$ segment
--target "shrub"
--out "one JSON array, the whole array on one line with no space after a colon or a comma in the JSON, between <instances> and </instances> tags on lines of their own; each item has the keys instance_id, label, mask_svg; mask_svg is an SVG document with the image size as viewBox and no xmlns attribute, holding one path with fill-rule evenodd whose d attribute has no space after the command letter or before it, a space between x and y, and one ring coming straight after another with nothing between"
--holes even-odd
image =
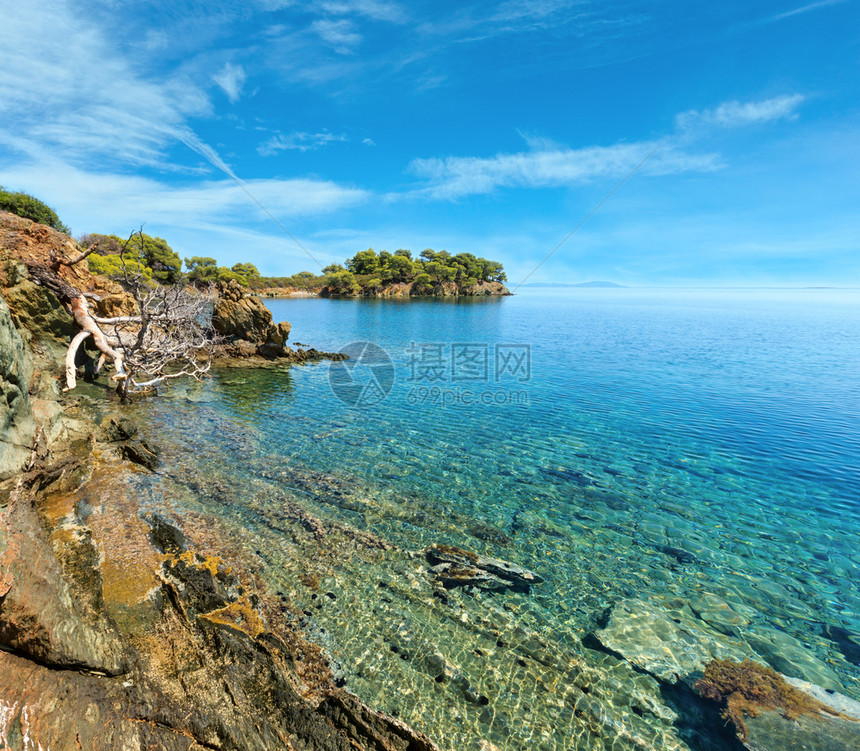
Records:
<instances>
[{"instance_id":1,"label":"shrub","mask_svg":"<svg viewBox=\"0 0 860 751\"><path fill-rule=\"evenodd\" d=\"M44 203L31 195L21 192L11 192L0 186L0 209L51 227L70 236L71 231L58 217L55 211Z\"/></svg>"},{"instance_id":2,"label":"shrub","mask_svg":"<svg viewBox=\"0 0 860 751\"><path fill-rule=\"evenodd\" d=\"M87 259L89 269L92 273L114 278L121 278L124 276L123 271L122 260L119 255L112 255L102 256L96 253L92 253ZM126 257L125 264L127 272L131 275L141 274L146 281L152 281L153 271L145 265L140 263L137 258L130 258Z\"/></svg>"}]
</instances>

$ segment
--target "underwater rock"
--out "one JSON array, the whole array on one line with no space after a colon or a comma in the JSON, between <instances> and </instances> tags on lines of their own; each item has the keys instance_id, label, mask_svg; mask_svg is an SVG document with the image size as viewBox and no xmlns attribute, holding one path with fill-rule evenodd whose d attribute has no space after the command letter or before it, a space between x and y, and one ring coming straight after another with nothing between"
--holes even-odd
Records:
<instances>
[{"instance_id":1,"label":"underwater rock","mask_svg":"<svg viewBox=\"0 0 860 751\"><path fill-rule=\"evenodd\" d=\"M822 624L822 634L836 645L840 651L848 661L856 665L860 666L860 634L854 633L842 627L830 624Z\"/></svg>"},{"instance_id":2,"label":"underwater rock","mask_svg":"<svg viewBox=\"0 0 860 751\"><path fill-rule=\"evenodd\" d=\"M120 445L120 454L126 459L153 472L158 464L158 459L157 450L150 444L143 440L131 440L125 442Z\"/></svg>"},{"instance_id":3,"label":"underwater rock","mask_svg":"<svg viewBox=\"0 0 860 751\"><path fill-rule=\"evenodd\" d=\"M516 589L527 591L531 585L542 582L543 578L531 571L502 560L479 555L452 546L432 544L425 551L425 556L430 563L437 580L447 587L470 585L493 590Z\"/></svg>"},{"instance_id":4,"label":"underwater rock","mask_svg":"<svg viewBox=\"0 0 860 751\"><path fill-rule=\"evenodd\" d=\"M795 638L784 632L760 627L745 629L743 633L744 638L761 657L777 670L786 675L810 681L827 689L838 691L842 689L840 681L824 662L818 659Z\"/></svg>"},{"instance_id":5,"label":"underwater rock","mask_svg":"<svg viewBox=\"0 0 860 751\"><path fill-rule=\"evenodd\" d=\"M772 669L751 661L739 662L718 660L706 665L702 679L695 683L695 690L706 700L717 702L722 706L721 717L733 726L740 741L751 751L781 751L792 749L811 751L847 751L860 748L860 703L838 694L833 694L807 682L788 679Z\"/></svg>"},{"instance_id":6,"label":"underwater rock","mask_svg":"<svg viewBox=\"0 0 860 751\"><path fill-rule=\"evenodd\" d=\"M102 421L102 425L104 440L111 442L118 442L134 438L138 432L138 427L132 420L125 416L111 416Z\"/></svg>"},{"instance_id":7,"label":"underwater rock","mask_svg":"<svg viewBox=\"0 0 860 751\"><path fill-rule=\"evenodd\" d=\"M603 647L622 656L626 661L662 680L673 683L679 680L690 682L708 663L716 659L730 659L738 661L751 657L752 649L742 641L714 631L704 623L683 610L668 610L650 602L629 599L620 601L612 608L609 621L605 628L596 631L594 636Z\"/></svg>"}]
</instances>

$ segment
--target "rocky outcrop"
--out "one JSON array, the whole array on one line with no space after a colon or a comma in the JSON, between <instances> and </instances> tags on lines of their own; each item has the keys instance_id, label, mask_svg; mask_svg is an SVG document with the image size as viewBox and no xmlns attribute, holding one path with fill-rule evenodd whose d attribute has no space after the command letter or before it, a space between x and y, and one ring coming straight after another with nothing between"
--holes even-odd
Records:
<instances>
[{"instance_id":1,"label":"rocky outcrop","mask_svg":"<svg viewBox=\"0 0 860 751\"><path fill-rule=\"evenodd\" d=\"M497 296L508 296L512 294L502 282L494 282L482 281L467 287L457 283L450 282L439 282L429 285L420 285L413 283L397 283L389 284L372 291L360 291L347 295L337 292L331 288L325 287L320 290L319 294L324 297L365 297L388 298L431 297L452 297L465 296L474 297Z\"/></svg>"},{"instance_id":2,"label":"rocky outcrop","mask_svg":"<svg viewBox=\"0 0 860 751\"><path fill-rule=\"evenodd\" d=\"M71 462L58 474L47 469L30 473L0 515L0 645L0 747L109 751L126 748L267 750L277 748L323 751L437 751L432 741L395 719L374 711L336 685L321 651L292 626L295 616L289 605L270 597L242 565L195 547L195 529L185 532L163 515L142 512L122 476L134 470L116 455L114 447L92 442L96 452L85 461ZM130 440L136 433L127 421L108 421L100 435ZM27 490L48 483L43 491ZM24 736L32 746L20 746Z\"/></svg>"},{"instance_id":3,"label":"rocky outcrop","mask_svg":"<svg viewBox=\"0 0 860 751\"><path fill-rule=\"evenodd\" d=\"M29 456L36 428L29 396L29 389L32 376L32 365L27 356L25 345L12 321L10 311L4 299L0 296L0 402L3 406L0 416L0 478L18 471Z\"/></svg>"},{"instance_id":4,"label":"rocky outcrop","mask_svg":"<svg viewBox=\"0 0 860 751\"><path fill-rule=\"evenodd\" d=\"M337 685L319 647L305 639L289 604L271 597L242 561L223 561L216 553L232 545L204 524L207 548L201 550L200 531L181 530L175 520L142 510L128 483L130 473L149 472L159 463L158 451L125 416L116 413L99 420L109 401L94 407L84 399L59 394L56 376L75 326L54 295L28 278L28 262L47 266L57 254L68 256L78 251L70 237L4 213L0 217L0 443L0 749L65 751L157 748L171 751L301 749L312 751L436 751L433 742L392 717L376 712ZM60 269L66 283L99 293L102 314L125 313L128 301L122 290L89 274L85 263ZM248 345L285 348L290 324L272 325L269 315L264 339Z\"/></svg>"},{"instance_id":5,"label":"rocky outcrop","mask_svg":"<svg viewBox=\"0 0 860 751\"><path fill-rule=\"evenodd\" d=\"M270 358L289 357L292 351L287 345L291 327L289 322L274 323L271 312L258 297L246 295L241 286L234 279L226 283L221 281L218 286L218 298L213 308L212 325L216 332L225 337L228 352L233 356L245 357L257 355Z\"/></svg>"},{"instance_id":6,"label":"rocky outcrop","mask_svg":"<svg viewBox=\"0 0 860 751\"><path fill-rule=\"evenodd\" d=\"M275 360L286 363L301 364L323 360L339 360L346 359L345 355L323 352L315 349L293 348L287 345L292 325L287 322L274 323L272 315L260 298L246 294L242 287L234 280L218 284L218 298L214 305L212 320L213 328L225 339L220 347L220 356L217 360L218 364L228 366L236 364L230 360L239 360L246 365L258 362Z\"/></svg>"},{"instance_id":7,"label":"rocky outcrop","mask_svg":"<svg viewBox=\"0 0 860 751\"><path fill-rule=\"evenodd\" d=\"M476 284L466 288L460 293L465 296L507 296L512 294L505 285L500 282L481 281Z\"/></svg>"},{"instance_id":8,"label":"rocky outcrop","mask_svg":"<svg viewBox=\"0 0 860 751\"><path fill-rule=\"evenodd\" d=\"M234 339L239 339L258 344L262 344L267 341L269 330L273 325L273 319L270 311L258 297L246 296L241 286L234 279L226 283L221 281L218 286L218 298L214 306L212 320L213 328L223 336ZM289 333L289 323L285 332Z\"/></svg>"}]
</instances>

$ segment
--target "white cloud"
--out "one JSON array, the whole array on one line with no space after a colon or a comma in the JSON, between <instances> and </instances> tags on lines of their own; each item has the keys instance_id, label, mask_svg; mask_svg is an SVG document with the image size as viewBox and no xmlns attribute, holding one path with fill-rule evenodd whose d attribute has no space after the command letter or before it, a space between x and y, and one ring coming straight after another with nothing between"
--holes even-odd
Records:
<instances>
[{"instance_id":1,"label":"white cloud","mask_svg":"<svg viewBox=\"0 0 860 751\"><path fill-rule=\"evenodd\" d=\"M676 118L676 124L682 131L701 126L734 127L783 119L795 119L797 115L796 110L806 98L801 94L780 96L764 100L743 103L738 101L725 102L713 109L698 111L692 110L679 114Z\"/></svg>"},{"instance_id":2,"label":"white cloud","mask_svg":"<svg viewBox=\"0 0 860 751\"><path fill-rule=\"evenodd\" d=\"M337 135L326 132L312 134L304 132L296 132L289 135L279 134L260 144L257 149L258 153L262 156L271 156L282 150L297 150L302 152L322 147L335 142L346 142L348 139L346 135Z\"/></svg>"},{"instance_id":3,"label":"white cloud","mask_svg":"<svg viewBox=\"0 0 860 751\"><path fill-rule=\"evenodd\" d=\"M376 146L376 143L371 138L367 137L363 139L362 140L362 144L369 146Z\"/></svg>"},{"instance_id":4,"label":"white cloud","mask_svg":"<svg viewBox=\"0 0 860 751\"><path fill-rule=\"evenodd\" d=\"M405 22L407 18L405 11L397 3L381 0L327 0L319 4L325 12L338 15L355 15L364 16L373 20L401 23Z\"/></svg>"},{"instance_id":5,"label":"white cloud","mask_svg":"<svg viewBox=\"0 0 860 751\"><path fill-rule=\"evenodd\" d=\"M772 17L770 20L775 21L798 15L824 7L845 3L847 0L822 0L820 1L805 5L792 10L780 13Z\"/></svg>"},{"instance_id":6,"label":"white cloud","mask_svg":"<svg viewBox=\"0 0 860 751\"><path fill-rule=\"evenodd\" d=\"M171 129L184 126L188 117L209 114L212 105L199 89L182 79L151 81L139 76L114 48L112 39L86 18L75 15L64 0L46 0L40 4L14 3L5 8L0 26L0 123L0 135L7 143L15 139L24 150L60 151L77 163L113 157L129 164L155 165L165 161L164 151L171 141ZM21 71L27 71L26 85L22 85Z\"/></svg>"},{"instance_id":7,"label":"white cloud","mask_svg":"<svg viewBox=\"0 0 860 751\"><path fill-rule=\"evenodd\" d=\"M488 158L468 157L450 157L443 159L417 159L410 166L412 171L430 181L430 187L422 191L436 198L454 198L471 194L489 193L499 187L520 187L533 188L556 187L584 182L601 177L622 177L630 172L657 146L657 142L642 142L633 144L619 144L607 147L598 146L578 149L561 148L496 155ZM722 165L715 154L696 155L682 152L670 144L663 144L647 165L647 171L652 174L675 174L692 171L708 171L717 169Z\"/></svg>"},{"instance_id":8,"label":"white cloud","mask_svg":"<svg viewBox=\"0 0 860 751\"><path fill-rule=\"evenodd\" d=\"M60 162L41 162L0 169L0 185L26 185L28 190L63 208L64 220L77 231L99 231L131 229L143 223L156 223L160 226L179 227L212 225L241 227L253 221L256 213L262 224L269 221L251 202L246 193L231 179L206 180L180 186L149 178L83 170ZM324 180L312 179L259 179L243 183L250 193L275 216L287 218L324 214L359 204L370 197L366 191Z\"/></svg>"},{"instance_id":9,"label":"white cloud","mask_svg":"<svg viewBox=\"0 0 860 751\"><path fill-rule=\"evenodd\" d=\"M311 23L311 30L315 33L324 41L331 45L337 54L349 54L362 42L362 36L355 30L355 26L351 21L344 19L336 20L320 19Z\"/></svg>"},{"instance_id":10,"label":"white cloud","mask_svg":"<svg viewBox=\"0 0 860 751\"><path fill-rule=\"evenodd\" d=\"M231 102L234 103L240 98L242 88L247 77L242 65L234 65L228 62L221 71L211 77L215 82L225 93Z\"/></svg>"},{"instance_id":11,"label":"white cloud","mask_svg":"<svg viewBox=\"0 0 860 751\"><path fill-rule=\"evenodd\" d=\"M803 95L795 94L744 103L736 101L725 102L712 109L699 111L691 110L678 115L675 120L680 134L649 142L623 143L610 146L596 146L574 149L560 145L549 139L524 132L520 132L529 150L517 153L502 153L487 157L456 157L417 159L410 164L410 170L428 181L428 186L414 191L411 195L428 195L437 199L455 198L472 194L490 193L498 188L541 188L571 185L602 177L621 178L637 166L645 156L659 145L655 153L642 168L645 174L662 175L712 171L725 167L720 155L713 153L695 153L689 150L690 138L702 126L737 127L781 119L797 118L796 110L804 100Z\"/></svg>"}]
</instances>

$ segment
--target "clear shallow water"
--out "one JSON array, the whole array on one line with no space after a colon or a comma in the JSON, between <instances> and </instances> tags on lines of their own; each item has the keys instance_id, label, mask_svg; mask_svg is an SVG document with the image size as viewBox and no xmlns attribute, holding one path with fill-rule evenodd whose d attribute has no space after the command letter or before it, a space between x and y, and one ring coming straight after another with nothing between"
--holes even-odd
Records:
<instances>
[{"instance_id":1,"label":"clear shallow water","mask_svg":"<svg viewBox=\"0 0 860 751\"><path fill-rule=\"evenodd\" d=\"M824 290L531 290L507 299L409 302L304 299L268 301L276 320L291 320L293 340L331 351L355 341L371 341L389 353L395 378L387 398L363 409L346 404L331 392L329 363L280 371L223 371L202 385L187 386L147 405L153 429L195 452L174 451L171 475L142 483L152 502L199 508L239 524L260 553L264 577L309 612L308 627L324 642L352 691L425 730L449 748L600 748L581 716L572 710L561 686L591 667L631 685L641 678L581 644L609 606L631 596L672 608L715 594L742 614L737 623L720 626L791 659L777 666L860 698L857 655L832 635L860 634L860 376L860 292ZM405 550L419 550L433 541L454 544L531 567L547 579L529 595L456 593L442 605L412 558L353 550L342 558L304 548L271 511L291 500L318 516L374 533ZM672 729L625 705L624 690L612 690L603 698L655 748L684 747ZM530 372L494 372L497 344L505 354L529 352ZM446 681L434 680L433 655L449 665ZM304 568L321 583L310 587L295 571ZM367 383L372 369L355 366L354 378ZM316 600L327 589L326 608Z\"/></svg>"}]
</instances>

